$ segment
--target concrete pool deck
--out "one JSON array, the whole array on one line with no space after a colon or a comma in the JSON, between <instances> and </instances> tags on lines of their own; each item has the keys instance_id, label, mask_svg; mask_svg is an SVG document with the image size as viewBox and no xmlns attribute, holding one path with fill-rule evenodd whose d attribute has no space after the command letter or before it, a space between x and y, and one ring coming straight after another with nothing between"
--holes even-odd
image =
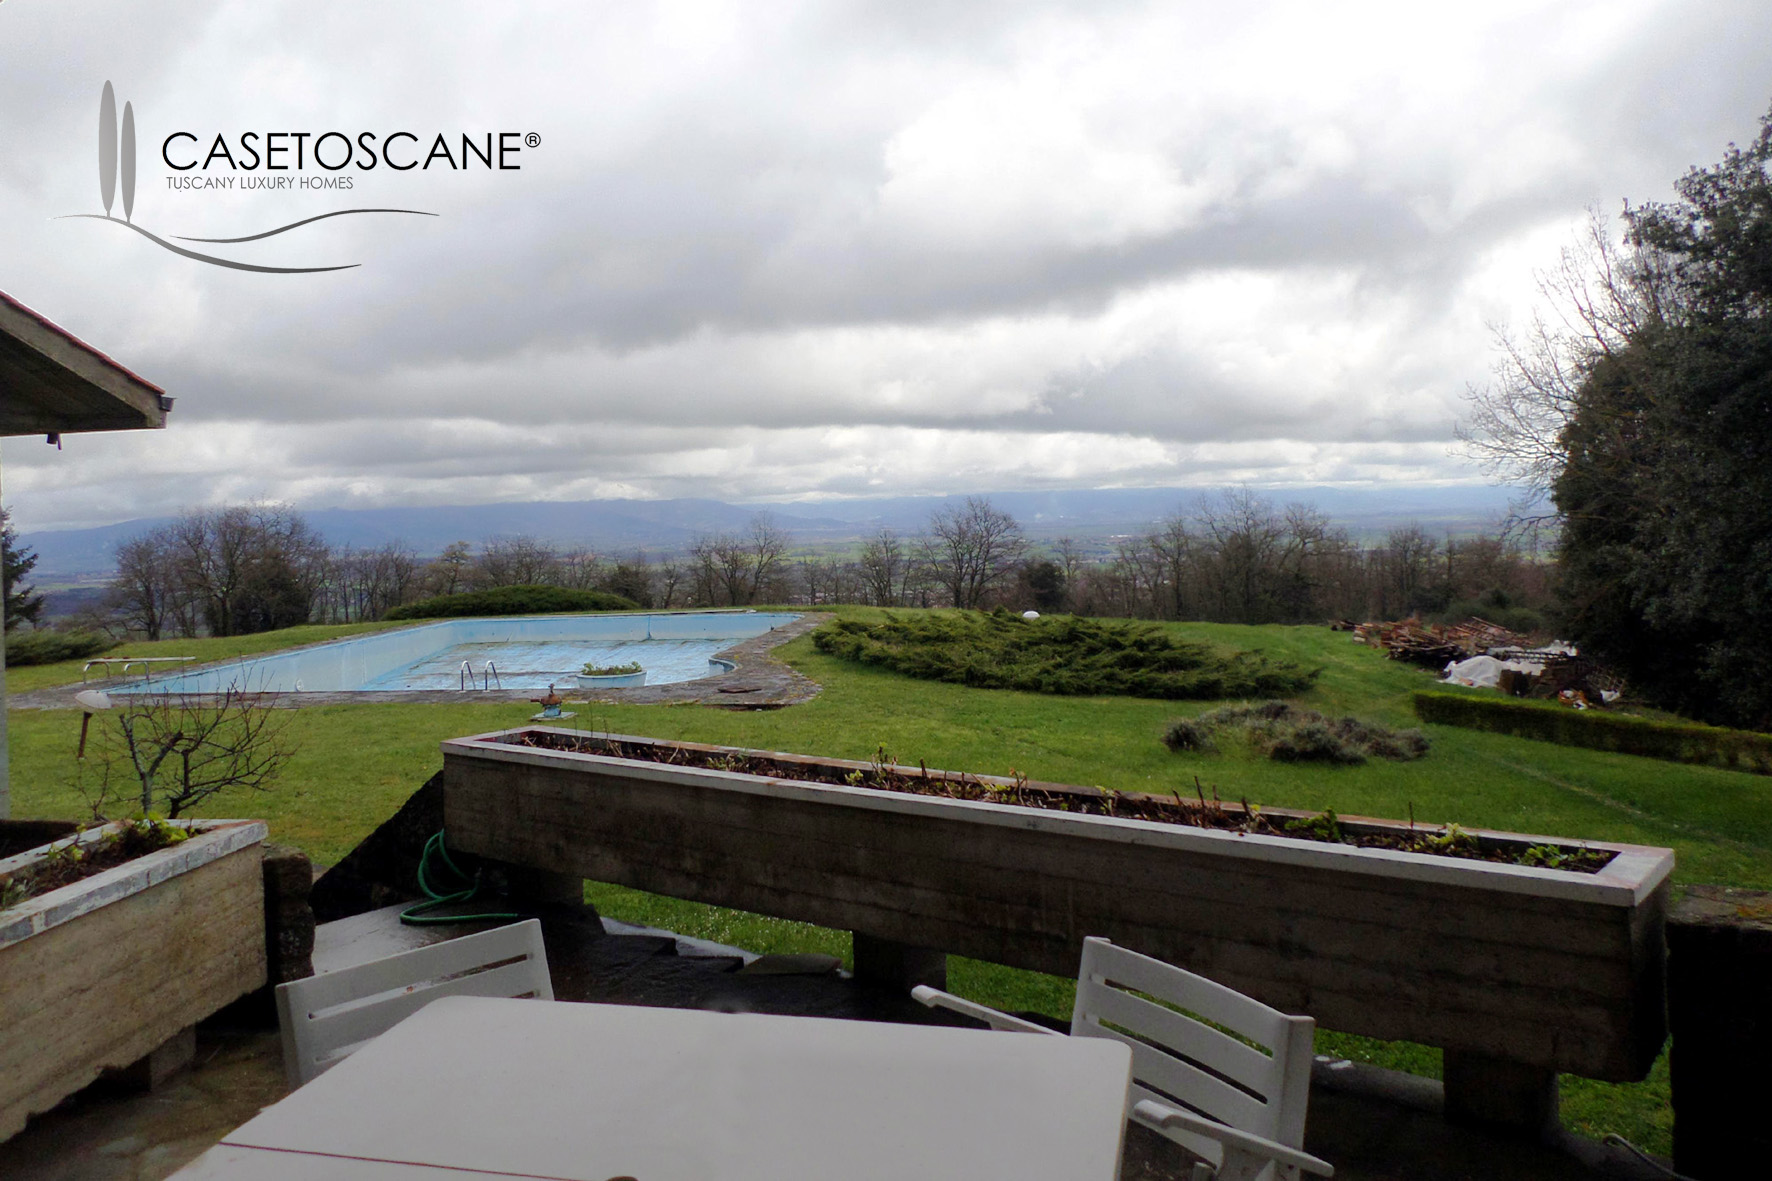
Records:
<instances>
[{"instance_id":1,"label":"concrete pool deck","mask_svg":"<svg viewBox=\"0 0 1772 1181\"><path fill-rule=\"evenodd\" d=\"M590 692L563 684L555 689L566 701L617 704L698 704L731 709L768 709L803 703L818 695L820 686L776 658L771 650L816 628L826 616L804 611L799 618L719 651L715 657L736 665L732 670L673 684ZM274 706L290 708L346 704L411 703L502 703L531 701L538 693L534 689L484 690L311 691L263 694ZM17 709L78 709L73 694L86 689L105 689L133 683L130 679L115 677L53 687L11 697L8 706ZM225 661L194 667L190 672L237 663Z\"/></svg>"}]
</instances>

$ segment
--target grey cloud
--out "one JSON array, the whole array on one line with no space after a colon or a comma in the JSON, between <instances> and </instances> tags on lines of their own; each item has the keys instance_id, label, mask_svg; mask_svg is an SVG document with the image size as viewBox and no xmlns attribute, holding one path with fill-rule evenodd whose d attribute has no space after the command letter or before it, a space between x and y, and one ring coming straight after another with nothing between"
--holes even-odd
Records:
<instances>
[{"instance_id":1,"label":"grey cloud","mask_svg":"<svg viewBox=\"0 0 1772 1181\"><path fill-rule=\"evenodd\" d=\"M1077 479L1170 479L1183 460L1217 473L1248 464L1175 448L1305 440L1340 451L1316 468L1353 479L1384 463L1414 474L1449 436L1459 388L1483 377L1484 318L1531 289L1473 288L1492 257L1597 203L1662 197L1679 171L1749 134L1766 101L1760 46L1772 40L1772 11L1754 3L1663 4L1577 66L1503 37L1529 35L1540 13L1497 33L1478 70L1536 54L1545 77L1382 104L1353 70L1289 106L1255 86L1218 92L1194 53L1247 53L1269 35L1265 14L1164 6L839 4L752 10L712 6L672 29L668 9L223 3L116 11L73 0L59 8L0 6L0 125L10 149L0 179L7 286L181 397L166 449L250 427L292 470L264 476L265 456L223 459L183 486L148 477L143 496L204 495L264 482L426 499L454 480L502 497L551 481L633 481L653 495L753 484L848 490L884 476L851 462L790 455L811 428L889 433L932 451L979 431L980 478L1031 479L1014 455L1062 433L1121 450ZM46 221L70 201L92 204L90 113L106 75L139 100L144 126L525 127L544 139L517 174L366 174L350 200L435 210L440 219L346 219L247 249L251 257L363 261L358 271L270 280L194 267L102 225ZM1173 77L1137 74L1081 92L1079 124L1199 197L1170 214L1115 222L1116 206L1009 201L990 216L943 200L942 176L904 205L902 136L950 103L999 87L1006 98L1054 45L1080 71L1140 49L1139 22L1183 15ZM327 197L233 201L156 191L142 214L180 232L221 233L332 207ZM1255 275L1297 298L1255 300L1216 337L1168 331L1161 318L1195 283ZM27 459L24 478L94 512L115 498L99 465L58 469ZM672 458L743 436L762 458L750 476L684 474ZM1316 317L1318 337L1273 345L1255 366L1226 365L1226 349L1256 350L1299 326L1262 316ZM1093 189L1036 161L1016 185ZM1242 59L1244 73L1290 95L1264 53ZM975 143L946 144L960 164L996 148L988 120ZM1564 160L1527 160L1539 142L1569 144Z\"/></svg>"}]
</instances>

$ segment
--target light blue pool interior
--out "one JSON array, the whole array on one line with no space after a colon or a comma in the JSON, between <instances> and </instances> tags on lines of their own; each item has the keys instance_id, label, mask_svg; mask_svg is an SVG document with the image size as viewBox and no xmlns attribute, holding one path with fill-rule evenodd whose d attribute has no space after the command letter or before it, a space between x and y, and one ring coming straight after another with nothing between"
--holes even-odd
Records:
<instances>
[{"instance_id":1,"label":"light blue pool interior","mask_svg":"<svg viewBox=\"0 0 1772 1181\"><path fill-rule=\"evenodd\" d=\"M471 668L474 688L487 688L487 662L493 665L492 688L542 690L551 682L564 691L576 688L573 678L587 662L607 666L638 662L647 671L647 685L680 683L722 671L728 666L710 660L714 653L799 618L788 613L707 613L563 616L461 619L384 632L181 674L164 676L111 689L115 693L221 693L231 684L250 692L305 692L461 690L463 661Z\"/></svg>"}]
</instances>

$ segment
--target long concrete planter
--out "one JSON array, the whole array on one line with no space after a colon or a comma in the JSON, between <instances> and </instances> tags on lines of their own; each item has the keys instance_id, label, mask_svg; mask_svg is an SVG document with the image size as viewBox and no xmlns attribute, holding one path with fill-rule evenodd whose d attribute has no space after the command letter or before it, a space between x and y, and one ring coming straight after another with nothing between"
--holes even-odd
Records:
<instances>
[{"instance_id":1,"label":"long concrete planter","mask_svg":"<svg viewBox=\"0 0 1772 1181\"><path fill-rule=\"evenodd\" d=\"M451 845L510 863L859 932L878 939L1062 975L1075 975L1083 937L1096 934L1194 970L1286 1010L1314 1015L1327 1028L1445 1047L1475 1061L1617 1081L1643 1078L1665 1038L1663 929L1671 850L1473 830L1482 840L1585 845L1618 853L1601 873L1584 874L1002 805L815 784L515 745L515 731L444 742L447 829ZM850 772L868 764L750 751ZM1035 783L1038 788L1094 795L1094 789ZM1345 824L1405 828L1401 823L1344 819Z\"/></svg>"},{"instance_id":2,"label":"long concrete planter","mask_svg":"<svg viewBox=\"0 0 1772 1181\"><path fill-rule=\"evenodd\" d=\"M193 821L198 833L185 841L0 911L0 1140L17 1133L29 1115L42 1112L98 1077L103 1070L130 1066L231 1001L265 983L264 890L260 865L266 828L260 821ZM1 875L42 855L41 848L0 862ZM90 830L73 840L91 840L101 830Z\"/></svg>"}]
</instances>

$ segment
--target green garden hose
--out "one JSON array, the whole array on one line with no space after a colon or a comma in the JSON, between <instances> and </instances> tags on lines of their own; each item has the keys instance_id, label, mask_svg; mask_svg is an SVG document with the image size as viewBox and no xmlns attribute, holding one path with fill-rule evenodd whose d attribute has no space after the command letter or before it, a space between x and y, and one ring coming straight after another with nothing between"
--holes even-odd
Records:
<instances>
[{"instance_id":1,"label":"green garden hose","mask_svg":"<svg viewBox=\"0 0 1772 1181\"><path fill-rule=\"evenodd\" d=\"M470 876L453 861L446 848L444 831L440 830L425 843L418 870L418 883L427 900L406 908L400 915L401 923L413 925L432 925L492 919L519 919L525 916L512 912L490 912L467 914L433 915L429 912L445 905L468 902L479 896L483 884L478 873Z\"/></svg>"}]
</instances>

